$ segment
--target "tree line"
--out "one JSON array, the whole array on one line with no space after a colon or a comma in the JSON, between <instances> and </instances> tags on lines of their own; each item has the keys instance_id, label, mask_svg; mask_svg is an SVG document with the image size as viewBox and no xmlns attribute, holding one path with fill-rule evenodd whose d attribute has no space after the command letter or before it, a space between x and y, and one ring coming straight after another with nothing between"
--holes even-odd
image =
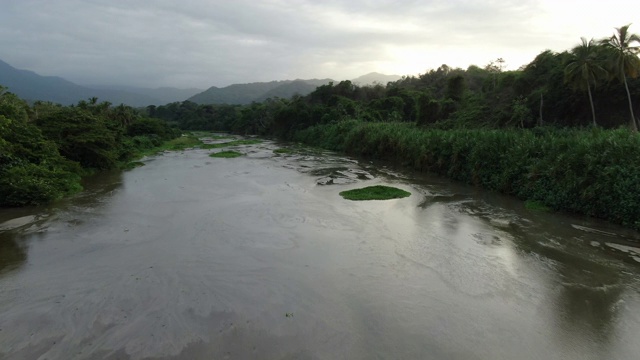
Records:
<instances>
[{"instance_id":1,"label":"tree line","mask_svg":"<svg viewBox=\"0 0 640 360\"><path fill-rule=\"evenodd\" d=\"M584 40L574 48L563 52L543 51L531 62L514 71L504 71L504 60L500 58L483 67L472 65L465 70L444 65L415 76L405 76L398 81L370 86L357 86L348 81L323 85L306 96L295 96L289 99L273 98L243 106L235 105L198 105L188 101L147 108L147 115L164 119L184 129L201 130L214 130L271 135L289 138L292 133L309 126L353 119L369 122L412 122L425 127L446 128L530 128L538 126L572 127L597 126L612 128L626 125L636 132L640 90L638 48L638 36L630 33L628 25L617 29L611 37L600 40Z\"/></svg>"}]
</instances>

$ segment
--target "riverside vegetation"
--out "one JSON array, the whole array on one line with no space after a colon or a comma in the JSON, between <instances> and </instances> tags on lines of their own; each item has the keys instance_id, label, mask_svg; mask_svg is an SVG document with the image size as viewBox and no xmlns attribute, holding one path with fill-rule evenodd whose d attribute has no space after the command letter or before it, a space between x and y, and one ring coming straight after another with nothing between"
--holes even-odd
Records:
<instances>
[{"instance_id":1,"label":"riverside vegetation","mask_svg":"<svg viewBox=\"0 0 640 360\"><path fill-rule=\"evenodd\" d=\"M0 87L0 206L21 206L47 203L81 190L81 177L97 171L119 168L131 168L140 164L129 161L140 157L151 150L176 149L191 146L196 138L179 138L181 131L168 125L164 121L142 117L132 108L122 105L114 107L108 102L98 103L96 98L81 102L74 106L62 106L50 103L36 102L32 106Z\"/></svg>"},{"instance_id":2,"label":"riverside vegetation","mask_svg":"<svg viewBox=\"0 0 640 360\"><path fill-rule=\"evenodd\" d=\"M201 105L185 102L147 108L148 114L168 121L184 129L219 130L276 137L370 158L392 160L417 170L434 172L457 180L513 195L540 209L562 210L602 218L640 230L640 140L637 132L640 89L638 47L640 38L629 31L629 25L616 29L612 36L599 40L584 40L572 49L561 52L543 51L530 63L514 71L504 71L505 61L500 58L483 67L471 66L465 70L444 65L417 76L409 76L388 84L360 87L348 81L320 86L307 96L295 96L289 99L273 98L247 105Z\"/></svg>"},{"instance_id":3,"label":"riverside vegetation","mask_svg":"<svg viewBox=\"0 0 640 360\"><path fill-rule=\"evenodd\" d=\"M275 137L371 158L394 160L414 169L438 173L454 179L516 196L538 206L593 216L640 229L640 148L637 118L640 89L638 48L639 36L629 33L629 26L622 26L610 37L600 40L584 40L574 48L563 52L543 51L530 63L514 71L505 71L505 61L500 58L483 67L473 65L465 70L444 65L417 76L406 76L394 82L361 87L345 81L320 86L307 96L295 96L289 99L273 98L247 105L200 105L187 101L160 106L150 106L143 110L147 117L161 119L184 130L226 131Z\"/></svg>"}]
</instances>

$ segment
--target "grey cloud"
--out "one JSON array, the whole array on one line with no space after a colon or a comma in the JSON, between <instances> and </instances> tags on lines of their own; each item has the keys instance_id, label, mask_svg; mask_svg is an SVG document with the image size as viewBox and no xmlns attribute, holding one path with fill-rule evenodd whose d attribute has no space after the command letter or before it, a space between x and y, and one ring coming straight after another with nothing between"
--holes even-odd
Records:
<instances>
[{"instance_id":1,"label":"grey cloud","mask_svg":"<svg viewBox=\"0 0 640 360\"><path fill-rule=\"evenodd\" d=\"M530 25L530 20L543 11L537 1L473 1L469 0L393 1L343 1L277 0L261 1L157 0L153 1L131 0L6 0L4 15L0 14L0 43L4 51L0 58L19 68L26 68L48 75L58 75L80 83L111 83L142 86L223 86L231 83L293 78L328 77L339 79L350 78L375 70L378 64L394 61L386 49L393 47L427 49L447 63L446 49L495 49L496 57L506 50L541 51L549 47L550 36Z\"/></svg>"}]
</instances>

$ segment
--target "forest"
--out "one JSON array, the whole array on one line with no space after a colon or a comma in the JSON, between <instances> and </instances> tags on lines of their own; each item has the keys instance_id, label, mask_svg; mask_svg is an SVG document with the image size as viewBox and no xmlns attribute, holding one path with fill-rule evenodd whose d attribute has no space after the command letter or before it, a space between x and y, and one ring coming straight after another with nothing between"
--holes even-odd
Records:
<instances>
[{"instance_id":1,"label":"forest","mask_svg":"<svg viewBox=\"0 0 640 360\"><path fill-rule=\"evenodd\" d=\"M415 76L405 76L398 81L362 87L347 81L319 86L310 95L268 99L247 105L201 105L188 101L137 109L89 100L67 108L46 102L29 105L5 91L0 98L0 205L22 205L46 202L78 190L80 176L88 169L107 169L121 166L141 150L177 136L180 130L226 131L241 134L253 134L300 142L370 158L393 160L416 170L436 172L454 179L505 193L552 208L602 218L640 229L640 140L638 136L640 84L639 36L630 33L628 25L619 28L609 37L598 40L583 39L573 48L563 52L543 51L528 64L515 71L504 70L505 60L499 58L482 67L472 65L465 70L444 65Z\"/></svg>"},{"instance_id":2,"label":"forest","mask_svg":"<svg viewBox=\"0 0 640 360\"><path fill-rule=\"evenodd\" d=\"M612 37L598 40L584 40L573 49L558 53L547 50L542 52L530 63L514 71L503 71L505 60L499 58L483 67L472 65L465 70L444 65L415 76L405 76L396 82L360 87L348 81L320 86L308 96L295 96L289 99L272 98L245 106L223 105L199 105L189 101L147 108L148 115L172 122L183 129L204 130L220 130L274 135L287 138L294 132L310 126L354 119L366 122L406 122L429 128L447 129L458 128L530 128L542 126L565 127L581 127L596 126L606 128L626 126L637 132L640 89L637 35L629 33L628 26L623 26Z\"/></svg>"},{"instance_id":3,"label":"forest","mask_svg":"<svg viewBox=\"0 0 640 360\"><path fill-rule=\"evenodd\" d=\"M72 106L63 106L47 102L36 102L30 105L5 89L0 87L0 206L21 206L47 203L82 190L82 177L100 171L128 167L131 160L171 139L181 135L180 129L169 127L166 122L141 116L132 108L124 105L114 106L107 102L99 103L96 97Z\"/></svg>"}]
</instances>

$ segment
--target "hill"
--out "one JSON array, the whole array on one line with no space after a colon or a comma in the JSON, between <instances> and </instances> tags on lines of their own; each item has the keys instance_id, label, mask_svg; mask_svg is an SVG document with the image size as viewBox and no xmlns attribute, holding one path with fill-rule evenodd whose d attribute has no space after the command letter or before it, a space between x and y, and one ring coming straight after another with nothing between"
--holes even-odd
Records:
<instances>
[{"instance_id":1,"label":"hill","mask_svg":"<svg viewBox=\"0 0 640 360\"><path fill-rule=\"evenodd\" d=\"M199 94L194 95L188 100L198 104L239 104L244 105L254 102L260 102L272 97L289 98L296 94L304 96L312 92L319 86L327 84L335 81L331 79L297 79L293 80L248 83L244 84L235 84L220 88L214 86ZM387 75L373 72L359 77L355 79L351 80L354 84L361 86L371 85L377 83L384 85L391 81L396 81L402 77L395 75Z\"/></svg>"},{"instance_id":2,"label":"hill","mask_svg":"<svg viewBox=\"0 0 640 360\"><path fill-rule=\"evenodd\" d=\"M389 82L393 82L401 79L401 76L395 75L387 75L375 72L370 73L351 80L353 84L361 86L371 85L376 84L380 84L384 86Z\"/></svg>"},{"instance_id":3,"label":"hill","mask_svg":"<svg viewBox=\"0 0 640 360\"><path fill-rule=\"evenodd\" d=\"M200 89L181 90L177 89L169 91L162 89L146 89L142 91L135 88L121 89L105 87L101 88L92 88L78 85L60 77L50 76L42 76L32 71L17 69L0 59L0 85L8 88L9 91L28 101L48 101L65 105L74 104L81 100L97 97L101 101L106 101L116 104L125 104L136 107L151 105L160 105L176 101L182 101Z\"/></svg>"},{"instance_id":4,"label":"hill","mask_svg":"<svg viewBox=\"0 0 640 360\"><path fill-rule=\"evenodd\" d=\"M296 94L304 96L314 91L317 87L322 85L327 84L332 81L330 79L320 80L302 80L298 79L286 84L281 85L269 91L256 99L255 101L261 102L269 98L273 98L277 97L284 98L289 98Z\"/></svg>"},{"instance_id":5,"label":"hill","mask_svg":"<svg viewBox=\"0 0 640 360\"><path fill-rule=\"evenodd\" d=\"M7 87L9 91L28 101L48 101L65 105L76 104L78 101L96 97L101 101L107 101L113 104L125 104L136 107L142 107L150 105L162 105L174 102L188 100L198 104L249 104L253 102L260 102L273 97L289 98L296 94L304 96L314 91L317 87L334 81L330 79L303 79L235 84L220 88L214 86L204 91L195 88L187 89L172 88L168 87L155 89L124 86L116 86L98 85L82 86L59 77L51 76L43 76L31 71L16 69L0 59L0 85ZM395 75L386 75L373 72L351 80L354 84L362 86L378 83L384 85L390 81L396 81L402 77Z\"/></svg>"},{"instance_id":6,"label":"hill","mask_svg":"<svg viewBox=\"0 0 640 360\"><path fill-rule=\"evenodd\" d=\"M331 82L331 79L318 79L304 80L298 79L296 80L291 80L264 82L249 83L245 84L233 84L226 87L220 88L214 86L199 94L193 96L187 100L200 104L249 104L254 101L259 102L271 97L277 97L288 98L296 94L306 95L314 90L318 86Z\"/></svg>"},{"instance_id":7,"label":"hill","mask_svg":"<svg viewBox=\"0 0 640 360\"><path fill-rule=\"evenodd\" d=\"M205 90L202 89L194 88L183 89L172 87L148 88L125 86L97 85L91 85L87 87L95 89L118 91L136 94L148 97L154 99L158 103L153 103L149 105L162 105L178 101L183 101Z\"/></svg>"}]
</instances>

